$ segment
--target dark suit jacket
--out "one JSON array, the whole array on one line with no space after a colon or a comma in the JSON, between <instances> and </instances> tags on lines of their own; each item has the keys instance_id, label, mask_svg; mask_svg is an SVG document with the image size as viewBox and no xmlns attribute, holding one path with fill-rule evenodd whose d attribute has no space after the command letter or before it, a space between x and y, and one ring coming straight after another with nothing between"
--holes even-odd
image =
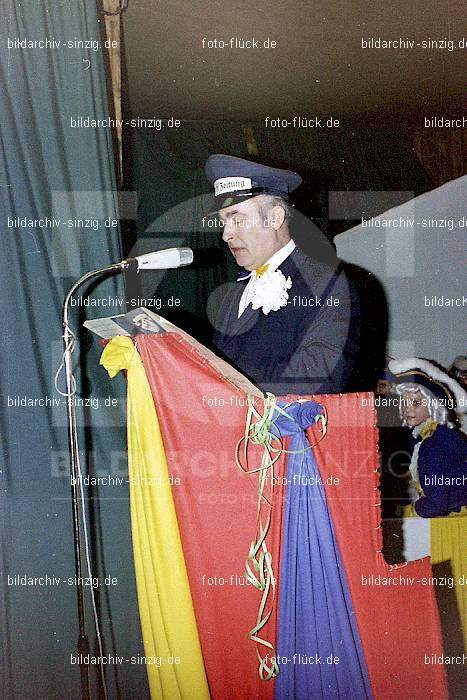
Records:
<instances>
[{"instance_id":1,"label":"dark suit jacket","mask_svg":"<svg viewBox=\"0 0 467 700\"><path fill-rule=\"evenodd\" d=\"M445 425L438 425L433 435L423 441L420 447L418 457L418 467L419 479L424 495L415 502L415 510L419 516L427 518L448 516L452 512L459 512L463 506L467 506L467 487L465 481L467 453L467 441L464 434L449 428Z\"/></svg>"},{"instance_id":2,"label":"dark suit jacket","mask_svg":"<svg viewBox=\"0 0 467 700\"><path fill-rule=\"evenodd\" d=\"M338 261L334 267L312 259L297 248L279 267L285 276L290 276L292 283L287 306L265 315L261 309L255 310L249 305L240 318L237 317L239 301L247 282L238 282L225 297L218 316L213 342L220 354L262 389L278 395L295 394L338 393L346 390L359 344L360 323L357 297Z\"/></svg>"}]
</instances>

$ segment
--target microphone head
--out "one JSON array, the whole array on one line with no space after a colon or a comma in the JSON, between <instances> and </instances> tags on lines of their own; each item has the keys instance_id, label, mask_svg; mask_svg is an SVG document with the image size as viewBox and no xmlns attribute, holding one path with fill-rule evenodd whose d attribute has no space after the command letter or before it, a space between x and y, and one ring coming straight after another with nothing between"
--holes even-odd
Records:
<instances>
[{"instance_id":1,"label":"microphone head","mask_svg":"<svg viewBox=\"0 0 467 700\"><path fill-rule=\"evenodd\" d=\"M186 265L188 265L192 263L194 258L193 250L190 248L179 248L180 258L180 264L181 266Z\"/></svg>"},{"instance_id":2,"label":"microphone head","mask_svg":"<svg viewBox=\"0 0 467 700\"><path fill-rule=\"evenodd\" d=\"M175 268L193 263L193 251L189 248L171 248L138 256L131 260L136 261L138 270L159 270Z\"/></svg>"}]
</instances>

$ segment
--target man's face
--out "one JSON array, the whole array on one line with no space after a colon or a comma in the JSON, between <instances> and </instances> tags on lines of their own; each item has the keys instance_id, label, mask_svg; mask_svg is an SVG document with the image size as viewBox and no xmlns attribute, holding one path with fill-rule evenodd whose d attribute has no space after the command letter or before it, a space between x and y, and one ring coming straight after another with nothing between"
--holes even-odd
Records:
<instances>
[{"instance_id":1,"label":"man's face","mask_svg":"<svg viewBox=\"0 0 467 700\"><path fill-rule=\"evenodd\" d=\"M403 406L403 415L408 426L413 428L419 425L430 417L428 405L428 400L418 391L416 392L404 392L402 396Z\"/></svg>"},{"instance_id":2,"label":"man's face","mask_svg":"<svg viewBox=\"0 0 467 700\"><path fill-rule=\"evenodd\" d=\"M271 207L268 215L268 208L261 205L261 197L257 197L230 206L220 210L218 214L223 223L223 233L222 237L229 247L238 265L248 270L254 270L262 265L278 250L285 245L290 237L281 232L271 224L273 220L273 213L278 207ZM267 221L269 215L272 219Z\"/></svg>"},{"instance_id":3,"label":"man's face","mask_svg":"<svg viewBox=\"0 0 467 700\"><path fill-rule=\"evenodd\" d=\"M453 373L458 382L465 388L467 387L467 370L455 369Z\"/></svg>"}]
</instances>

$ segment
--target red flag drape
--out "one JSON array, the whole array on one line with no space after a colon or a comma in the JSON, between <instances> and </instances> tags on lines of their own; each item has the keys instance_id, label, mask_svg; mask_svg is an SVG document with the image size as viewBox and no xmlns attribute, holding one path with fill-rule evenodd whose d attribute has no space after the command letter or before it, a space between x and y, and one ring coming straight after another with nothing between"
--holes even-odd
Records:
<instances>
[{"instance_id":1,"label":"red flag drape","mask_svg":"<svg viewBox=\"0 0 467 700\"><path fill-rule=\"evenodd\" d=\"M324 482L328 504L346 572L362 645L375 698L385 700L410 696L414 700L429 698L448 698L446 675L443 665L426 663L426 658L443 655L439 617L433 586L427 583L432 572L429 558L397 566L387 564L381 552L382 545L379 479L378 468L378 433L371 393L362 393L337 396L319 397L319 402L326 406L328 413L328 432L325 440L316 446L315 455L320 473ZM332 477L340 478L338 487L332 485Z\"/></svg>"},{"instance_id":2,"label":"red flag drape","mask_svg":"<svg viewBox=\"0 0 467 700\"><path fill-rule=\"evenodd\" d=\"M256 477L242 473L233 462L236 444L245 431L246 395L223 377L183 339L171 333L161 336L138 336L137 342L156 403L170 471L175 482L173 492L210 690L214 699L272 699L274 683L260 681L254 644L247 637L255 622L260 598L258 591L243 580L244 563L255 532L257 497ZM379 700L391 700L396 697L447 697L444 667L425 663L425 655L442 655L439 620L432 586L419 583L432 572L428 559L395 569L384 561L381 551L377 433L373 407L364 404L370 393L312 397L327 408L329 419L327 436L314 448L343 560L374 695ZM276 575L280 570L280 548L284 494L280 484L275 493L271 533L268 538ZM378 575L388 578L411 577L413 583L377 585ZM272 617L263 634L268 640L276 640L276 615ZM284 459L278 465L279 484L284 479ZM326 482L329 477L338 477L340 486ZM310 434L313 445L317 437Z\"/></svg>"},{"instance_id":3,"label":"red flag drape","mask_svg":"<svg viewBox=\"0 0 467 700\"><path fill-rule=\"evenodd\" d=\"M216 700L236 700L273 699L274 682L260 680L255 645L247 636L256 621L261 595L253 586L246 583L244 575L246 558L256 530L257 476L244 474L236 465L234 458L236 444L245 431L246 395L218 374L186 343L171 333L161 337L141 336L136 340L156 402L170 473L181 482L173 484L173 493L211 696ZM279 552L282 524L281 490L279 486L276 493L279 506L274 508L269 543L276 579L280 569ZM263 638L274 641L276 637L276 612L261 634ZM281 458L277 475L283 475L284 463ZM260 465L252 459L249 467Z\"/></svg>"}]
</instances>

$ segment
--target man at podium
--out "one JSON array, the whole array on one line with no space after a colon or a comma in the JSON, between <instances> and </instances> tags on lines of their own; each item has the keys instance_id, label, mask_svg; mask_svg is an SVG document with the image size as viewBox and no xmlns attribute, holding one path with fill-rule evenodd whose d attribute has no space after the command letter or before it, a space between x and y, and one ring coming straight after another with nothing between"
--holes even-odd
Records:
<instances>
[{"instance_id":1,"label":"man at podium","mask_svg":"<svg viewBox=\"0 0 467 700\"><path fill-rule=\"evenodd\" d=\"M294 394L339 393L347 390L359 343L359 316L356 296L337 258L331 263L307 256L293 241L290 230L292 210L289 196L303 181L297 173L222 154L209 156L205 170L208 179L214 187L216 216L224 239L241 270L236 286L223 298L217 319L213 343L225 358L263 390L279 395Z\"/></svg>"}]
</instances>

